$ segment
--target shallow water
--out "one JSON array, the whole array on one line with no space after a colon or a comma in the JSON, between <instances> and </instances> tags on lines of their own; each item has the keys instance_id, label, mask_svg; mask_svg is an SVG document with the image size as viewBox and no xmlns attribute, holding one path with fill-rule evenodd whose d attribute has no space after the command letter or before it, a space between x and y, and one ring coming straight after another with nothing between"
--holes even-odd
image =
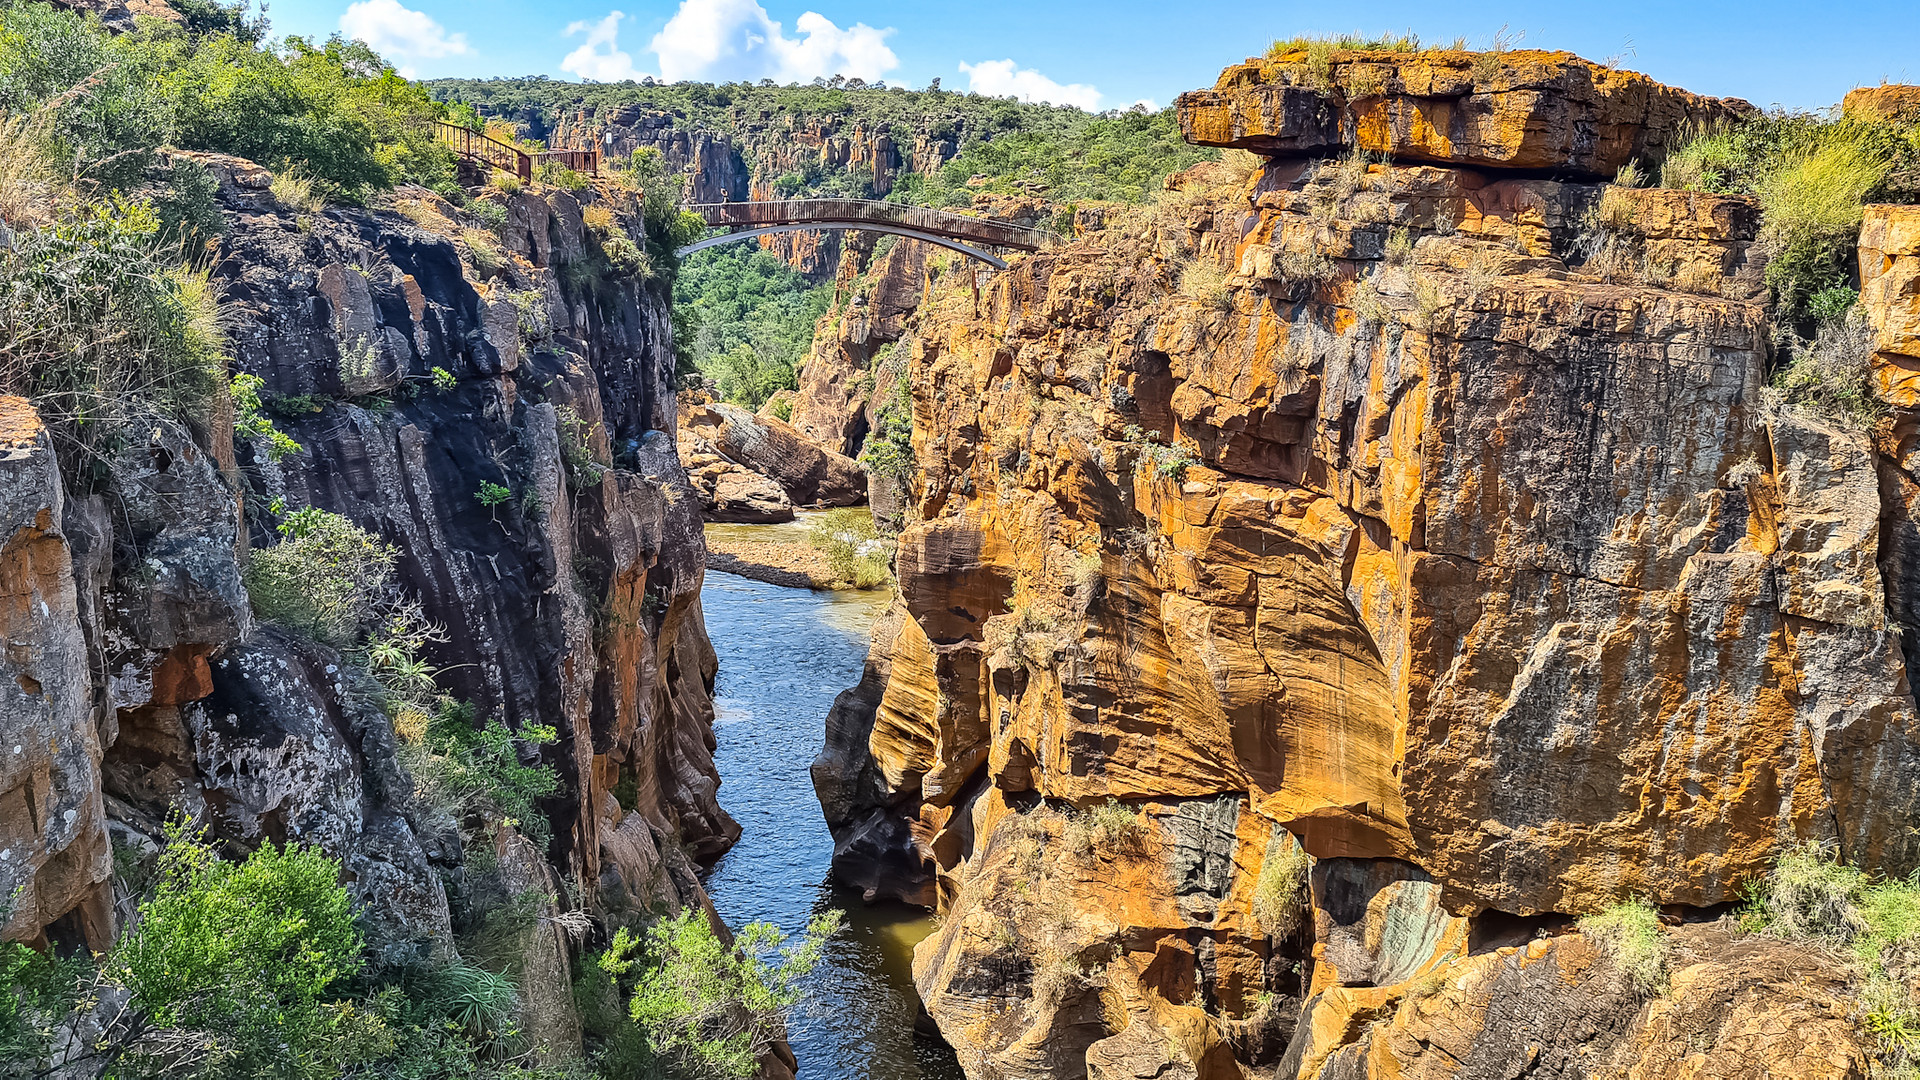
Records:
<instances>
[{"instance_id":1,"label":"shallow water","mask_svg":"<svg viewBox=\"0 0 1920 1080\"><path fill-rule=\"evenodd\" d=\"M762 919L798 933L815 914L836 906L848 912L848 925L831 941L824 961L809 979L809 1000L790 1023L789 1037L805 1080L960 1080L962 1075L950 1050L913 1030L919 1005L910 978L911 948L933 929L924 911L896 905L866 906L857 893L834 888L827 880L832 846L807 770L821 746L825 717L836 695L860 679L870 625L888 603L885 592L823 592L779 587L709 570L702 596L707 627L719 656L715 720L721 803L743 826L742 840L705 875L714 907L731 927ZM741 539L766 539L766 532L794 526L729 526L755 532Z\"/></svg>"}]
</instances>

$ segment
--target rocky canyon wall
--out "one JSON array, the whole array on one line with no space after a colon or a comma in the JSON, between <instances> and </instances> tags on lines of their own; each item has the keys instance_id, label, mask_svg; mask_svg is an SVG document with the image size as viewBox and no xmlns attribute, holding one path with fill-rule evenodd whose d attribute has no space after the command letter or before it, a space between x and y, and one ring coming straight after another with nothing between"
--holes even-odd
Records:
<instances>
[{"instance_id":1,"label":"rocky canyon wall","mask_svg":"<svg viewBox=\"0 0 1920 1080\"><path fill-rule=\"evenodd\" d=\"M973 1077L1681 1076L1700 1066L1743 1077L1769 1061L1804 1075L1863 1076L1867 1059L1833 964L1790 945L1709 925L1788 844L1822 842L1858 864L1902 875L1920 862L1910 823L1920 795L1920 725L1908 677L1915 484L1904 410L1877 445L1768 396L1773 349L1751 199L1606 184L1630 158L1654 165L1682 127L1746 111L1557 53L1435 53L1253 60L1178 103L1190 140L1254 152L1177 174L1158 207L1083 211L1077 240L1023 259L976 294L971 268L939 253L924 259L918 304L897 333L911 387L916 484L898 558L899 602L877 632L864 680L836 703L814 774L846 883L940 909L942 927L917 950L914 973L927 1007ZM1871 216L1861 258L1887 385L1899 386L1911 352L1911 214ZM1573 919L1638 896L1673 920L1673 990L1650 1001Z\"/></svg>"},{"instance_id":2,"label":"rocky canyon wall","mask_svg":"<svg viewBox=\"0 0 1920 1080\"><path fill-rule=\"evenodd\" d=\"M452 949L454 928L474 916L474 875L461 842L474 828L417 799L387 714L335 652L255 620L242 581L251 551L273 542L278 517L307 506L339 513L394 546L400 591L444 631L425 656L445 692L515 729L553 727L557 742L520 745L521 761L553 766L561 788L541 806L555 839L541 852L509 828L491 829L503 878L617 922L704 900L691 862L726 850L740 830L717 804L710 693L716 665L699 610L704 551L698 505L676 454L668 301L662 280L608 268L582 217L582 201L598 201L637 236L639 207L612 188L577 196L546 188L500 196L508 223L494 234L423 189L402 189L385 210L296 211L274 198L266 171L239 159L192 155L217 178L227 227L212 271L228 303L235 371L257 376L277 426L304 449L275 461L264 439L234 439L234 406L222 396L205 428L164 423L124 448L89 493L75 495L31 406L0 400L8 651L0 708L0 895L11 895L4 936L106 947L116 930L114 851L151 852L167 814L184 810L239 852L269 841L314 843L341 862L381 960ZM526 1029L556 1048L580 1039L568 999L565 938L527 962L557 976L525 991ZM488 507L476 495L489 483L509 489L512 501Z\"/></svg>"}]
</instances>

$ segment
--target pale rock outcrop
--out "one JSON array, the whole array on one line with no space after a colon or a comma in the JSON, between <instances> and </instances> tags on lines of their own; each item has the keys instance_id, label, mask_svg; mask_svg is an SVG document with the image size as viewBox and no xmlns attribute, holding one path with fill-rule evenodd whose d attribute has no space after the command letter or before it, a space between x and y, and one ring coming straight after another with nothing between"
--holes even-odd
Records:
<instances>
[{"instance_id":1,"label":"pale rock outcrop","mask_svg":"<svg viewBox=\"0 0 1920 1080\"><path fill-rule=\"evenodd\" d=\"M682 427L728 459L778 483L793 504L811 506L848 506L863 501L866 491L865 473L857 461L813 443L791 425L772 416L757 416L743 408L718 402L689 407Z\"/></svg>"},{"instance_id":2,"label":"pale rock outcrop","mask_svg":"<svg viewBox=\"0 0 1920 1080\"><path fill-rule=\"evenodd\" d=\"M1489 65L1484 54L1447 50L1404 52L1335 49L1321 62L1304 47L1227 68L1213 89L1190 91L1177 98L1183 132L1190 143L1245 148L1269 155L1327 155L1351 146L1398 160L1523 169L1557 169L1607 179L1632 158L1659 160L1690 124L1704 124L1748 114L1753 108L1743 101L1703 97L1657 83L1645 75L1594 64L1568 53L1524 50L1502 53Z\"/></svg>"}]
</instances>

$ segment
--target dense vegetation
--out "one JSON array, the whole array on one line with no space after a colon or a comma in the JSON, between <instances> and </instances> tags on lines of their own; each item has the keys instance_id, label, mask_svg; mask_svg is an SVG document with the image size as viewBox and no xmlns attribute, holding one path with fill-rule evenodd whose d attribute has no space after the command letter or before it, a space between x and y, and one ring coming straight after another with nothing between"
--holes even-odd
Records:
<instances>
[{"instance_id":1,"label":"dense vegetation","mask_svg":"<svg viewBox=\"0 0 1920 1080\"><path fill-rule=\"evenodd\" d=\"M886 132L905 158L918 146L949 146L956 156L926 173L907 168L877 188L873 172L830 167L816 159L762 181L782 196L882 198L914 205L967 208L980 193L1041 196L1060 209L1059 222L1070 223L1073 204L1091 201L1143 202L1154 196L1166 174L1218 154L1183 142L1173 110L1100 113L931 89L876 88L840 79L811 85L650 83L581 84L529 79L435 80L432 91L464 114L512 119L532 132L545 133L565 114L635 105L672 116L676 125L728 135L750 164L762 142L783 138L789 117L801 128L819 125L831 131ZM757 409L773 393L796 386L795 370L804 360L816 323L830 296L763 253L725 247L694 257L675 284L675 302L683 369L703 375L725 400Z\"/></svg>"},{"instance_id":2,"label":"dense vegetation","mask_svg":"<svg viewBox=\"0 0 1920 1080\"><path fill-rule=\"evenodd\" d=\"M676 346L683 364L713 380L721 398L756 409L773 393L797 388L796 373L808 353L816 322L831 300L831 286L811 286L804 277L772 254L754 245L735 243L697 253L682 263L673 288Z\"/></svg>"},{"instance_id":3,"label":"dense vegetation","mask_svg":"<svg viewBox=\"0 0 1920 1080\"><path fill-rule=\"evenodd\" d=\"M1777 398L1831 421L1857 427L1870 426L1884 411L1871 386L1872 335L1856 305L1859 284L1856 248L1865 204L1920 202L1920 123L1772 111L1739 123L1698 130L1662 164L1660 186L1681 190L1752 195L1762 210L1760 241L1768 257L1766 281L1775 308L1775 331L1783 361L1776 366L1771 391Z\"/></svg>"}]
</instances>

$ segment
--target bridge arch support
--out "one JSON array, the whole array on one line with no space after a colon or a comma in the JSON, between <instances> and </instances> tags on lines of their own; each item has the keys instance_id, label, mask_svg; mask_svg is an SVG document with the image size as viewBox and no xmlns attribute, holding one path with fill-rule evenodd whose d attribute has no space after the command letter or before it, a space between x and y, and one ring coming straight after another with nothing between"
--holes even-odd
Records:
<instances>
[{"instance_id":1,"label":"bridge arch support","mask_svg":"<svg viewBox=\"0 0 1920 1080\"><path fill-rule=\"evenodd\" d=\"M1007 269L1006 261L981 249L933 232L896 224L864 221L841 222L821 221L767 225L707 238L679 249L677 254L684 256L706 249L774 234L804 231L839 231L862 230L912 238L940 246L986 263L997 269Z\"/></svg>"}]
</instances>

